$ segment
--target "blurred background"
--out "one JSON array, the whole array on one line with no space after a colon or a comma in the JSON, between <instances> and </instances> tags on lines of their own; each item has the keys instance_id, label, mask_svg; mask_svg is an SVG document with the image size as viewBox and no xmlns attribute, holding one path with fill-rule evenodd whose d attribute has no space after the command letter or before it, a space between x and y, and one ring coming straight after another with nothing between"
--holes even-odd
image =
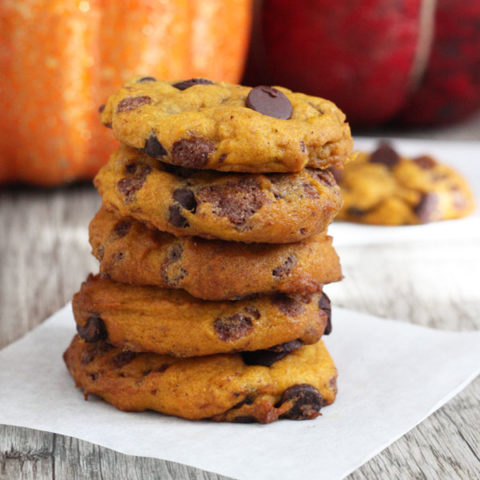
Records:
<instances>
[{"instance_id":1,"label":"blurred background","mask_svg":"<svg viewBox=\"0 0 480 480\"><path fill-rule=\"evenodd\" d=\"M143 74L171 80L198 77L255 85L261 84L280 85L333 100L345 112L355 134L433 136L443 135L445 124L456 136L480 139L480 2L476 0L309 0L81 0L1 0L0 10L0 184L23 183L44 186L54 186L92 178L116 145L111 132L100 125L97 111L100 104L132 74Z\"/></svg>"}]
</instances>

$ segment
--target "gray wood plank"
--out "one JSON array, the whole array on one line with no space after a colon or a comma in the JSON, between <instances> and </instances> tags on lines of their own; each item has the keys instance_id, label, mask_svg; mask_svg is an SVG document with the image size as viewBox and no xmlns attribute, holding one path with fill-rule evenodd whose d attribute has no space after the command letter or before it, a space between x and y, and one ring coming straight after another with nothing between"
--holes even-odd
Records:
<instances>
[{"instance_id":1,"label":"gray wood plank","mask_svg":"<svg viewBox=\"0 0 480 480\"><path fill-rule=\"evenodd\" d=\"M0 348L20 337L67 302L88 272L97 270L96 261L91 257L87 237L87 224L99 206L99 198L90 186L76 187L47 191L28 189L7 189L0 192ZM480 295L475 282L466 282L474 270L480 270L480 247L474 241L444 242L440 240L434 244L414 244L350 247L340 250L346 280L331 288L331 295L335 304L386 317L391 317L424 325L457 330L480 328ZM367 463L348 478L354 480L377 478L437 478L468 479L480 477L480 380L476 380L472 385L424 422ZM225 478L215 474L160 460L128 456L77 439L16 427L0 426L0 479L35 478L174 479L178 478L209 479Z\"/></svg>"}]
</instances>

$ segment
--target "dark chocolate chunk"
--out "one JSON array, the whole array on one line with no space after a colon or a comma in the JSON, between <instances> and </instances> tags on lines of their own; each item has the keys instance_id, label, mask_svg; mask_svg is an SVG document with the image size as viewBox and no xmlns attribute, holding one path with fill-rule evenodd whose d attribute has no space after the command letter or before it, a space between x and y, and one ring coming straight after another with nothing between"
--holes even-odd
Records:
<instances>
[{"instance_id":1,"label":"dark chocolate chunk","mask_svg":"<svg viewBox=\"0 0 480 480\"><path fill-rule=\"evenodd\" d=\"M186 228L190 226L188 222L185 217L182 216L181 211L181 207L177 205L173 205L169 207L169 219L168 221L174 226L178 228Z\"/></svg>"},{"instance_id":2,"label":"dark chocolate chunk","mask_svg":"<svg viewBox=\"0 0 480 480\"><path fill-rule=\"evenodd\" d=\"M239 339L245 336L253 329L253 325L251 317L242 313L237 313L228 317L220 317L215 320L213 326L219 338L224 341L231 341Z\"/></svg>"},{"instance_id":3,"label":"dark chocolate chunk","mask_svg":"<svg viewBox=\"0 0 480 480\"><path fill-rule=\"evenodd\" d=\"M290 387L282 394L281 404L282 404L288 401L294 401L293 406L282 416L284 417L297 420L310 419L317 417L323 405L323 399L318 389L311 385L307 384L298 384Z\"/></svg>"},{"instance_id":4,"label":"dark chocolate chunk","mask_svg":"<svg viewBox=\"0 0 480 480\"><path fill-rule=\"evenodd\" d=\"M184 188L176 189L173 193L173 198L185 209L195 213L197 204L194 194L191 190Z\"/></svg>"},{"instance_id":5,"label":"dark chocolate chunk","mask_svg":"<svg viewBox=\"0 0 480 480\"><path fill-rule=\"evenodd\" d=\"M290 353L298 349L303 345L302 341L297 339L292 341L281 344L267 349L254 351L242 352L242 359L246 365L260 365L269 367L274 363L282 359Z\"/></svg>"},{"instance_id":6,"label":"dark chocolate chunk","mask_svg":"<svg viewBox=\"0 0 480 480\"><path fill-rule=\"evenodd\" d=\"M278 293L272 297L272 304L274 305L284 314L291 317L295 317L305 312L305 307L297 296L288 296L282 293Z\"/></svg>"},{"instance_id":7,"label":"dark chocolate chunk","mask_svg":"<svg viewBox=\"0 0 480 480\"><path fill-rule=\"evenodd\" d=\"M93 315L88 318L85 326L81 326L77 324L77 331L80 337L84 339L87 342L96 342L107 338L107 331L103 320L97 315Z\"/></svg>"},{"instance_id":8,"label":"dark chocolate chunk","mask_svg":"<svg viewBox=\"0 0 480 480\"><path fill-rule=\"evenodd\" d=\"M272 87L266 86L258 86L253 88L249 93L246 100L246 106L260 113L279 119L290 119L292 115L292 106L288 98L280 91Z\"/></svg>"},{"instance_id":9,"label":"dark chocolate chunk","mask_svg":"<svg viewBox=\"0 0 480 480\"><path fill-rule=\"evenodd\" d=\"M414 209L414 213L416 214L418 218L420 223L426 223L430 222L434 220L436 216L438 205L438 196L433 193L426 193L422 195L421 199L417 205Z\"/></svg>"},{"instance_id":10,"label":"dark chocolate chunk","mask_svg":"<svg viewBox=\"0 0 480 480\"><path fill-rule=\"evenodd\" d=\"M422 155L422 156L417 157L412 160L416 165L425 170L427 170L431 169L435 167L437 163L432 157L426 155Z\"/></svg>"},{"instance_id":11,"label":"dark chocolate chunk","mask_svg":"<svg viewBox=\"0 0 480 480\"><path fill-rule=\"evenodd\" d=\"M105 108L105 104L103 104L98 107L98 112L101 113L103 112Z\"/></svg>"},{"instance_id":12,"label":"dark chocolate chunk","mask_svg":"<svg viewBox=\"0 0 480 480\"><path fill-rule=\"evenodd\" d=\"M239 226L243 225L256 211L260 209L267 199L257 180L253 178L247 178L237 181L229 181L219 184L202 188L196 194L197 201L202 202L211 203L212 207L213 213L219 216L227 217L232 224Z\"/></svg>"},{"instance_id":13,"label":"dark chocolate chunk","mask_svg":"<svg viewBox=\"0 0 480 480\"><path fill-rule=\"evenodd\" d=\"M120 113L134 110L143 105L151 103L151 98L147 96L137 96L133 97L128 97L121 100L117 105L116 113Z\"/></svg>"},{"instance_id":14,"label":"dark chocolate chunk","mask_svg":"<svg viewBox=\"0 0 480 480\"><path fill-rule=\"evenodd\" d=\"M152 82L156 81L156 78L151 76L145 76L147 77L143 77L138 80L137 79L137 83Z\"/></svg>"},{"instance_id":15,"label":"dark chocolate chunk","mask_svg":"<svg viewBox=\"0 0 480 480\"><path fill-rule=\"evenodd\" d=\"M154 134L151 134L146 141L143 150L146 154L154 158L165 156L167 152L162 145L158 140Z\"/></svg>"},{"instance_id":16,"label":"dark chocolate chunk","mask_svg":"<svg viewBox=\"0 0 480 480\"><path fill-rule=\"evenodd\" d=\"M124 351L114 356L112 360L115 369L116 368L120 368L126 365L132 361L137 355L137 353L129 351Z\"/></svg>"},{"instance_id":17,"label":"dark chocolate chunk","mask_svg":"<svg viewBox=\"0 0 480 480\"><path fill-rule=\"evenodd\" d=\"M386 142L382 142L377 148L371 155L369 161L372 163L380 163L385 165L390 168L396 165L400 161L400 157L396 151Z\"/></svg>"},{"instance_id":18,"label":"dark chocolate chunk","mask_svg":"<svg viewBox=\"0 0 480 480\"><path fill-rule=\"evenodd\" d=\"M193 137L176 141L173 145L171 155L171 162L175 165L190 168L200 168L206 165L210 154L215 150L215 146L210 140L199 137Z\"/></svg>"},{"instance_id":19,"label":"dark chocolate chunk","mask_svg":"<svg viewBox=\"0 0 480 480\"><path fill-rule=\"evenodd\" d=\"M114 227L114 231L117 237L121 238L127 235L132 225L131 221L126 220L122 220L118 222L117 222Z\"/></svg>"},{"instance_id":20,"label":"dark chocolate chunk","mask_svg":"<svg viewBox=\"0 0 480 480\"><path fill-rule=\"evenodd\" d=\"M212 81L207 79L199 78L191 78L193 79L186 80L173 84L172 86L182 91L196 85L209 85L215 83Z\"/></svg>"},{"instance_id":21,"label":"dark chocolate chunk","mask_svg":"<svg viewBox=\"0 0 480 480\"><path fill-rule=\"evenodd\" d=\"M283 264L279 266L272 270L272 274L273 276L281 279L291 274L293 268L296 264L297 263L297 259L295 256L291 255L287 257L287 258Z\"/></svg>"},{"instance_id":22,"label":"dark chocolate chunk","mask_svg":"<svg viewBox=\"0 0 480 480\"><path fill-rule=\"evenodd\" d=\"M332 332L331 311L331 302L329 298L326 294L322 292L322 295L318 303L319 308L323 310L327 316L327 324L324 331L323 335L328 335Z\"/></svg>"}]
</instances>

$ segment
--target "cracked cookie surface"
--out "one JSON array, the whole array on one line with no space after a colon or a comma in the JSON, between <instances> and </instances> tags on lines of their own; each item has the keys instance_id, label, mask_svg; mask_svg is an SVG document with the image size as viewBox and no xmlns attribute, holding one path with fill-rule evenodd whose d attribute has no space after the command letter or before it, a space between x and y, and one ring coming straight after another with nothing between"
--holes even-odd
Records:
<instances>
[{"instance_id":1,"label":"cracked cookie surface","mask_svg":"<svg viewBox=\"0 0 480 480\"><path fill-rule=\"evenodd\" d=\"M349 127L342 112L331 101L294 92L280 87L249 87L224 83L204 81L175 83L135 77L109 98L101 114L103 124L112 128L115 137L123 143L143 151L163 162L182 167L237 172L297 172L306 166L316 168L341 167L350 155L353 144ZM289 113L280 112L280 118L275 118L279 98L283 101L279 110L290 107ZM263 95L261 99L254 97L255 93ZM273 108L268 104L273 102Z\"/></svg>"},{"instance_id":2,"label":"cracked cookie surface","mask_svg":"<svg viewBox=\"0 0 480 480\"><path fill-rule=\"evenodd\" d=\"M341 176L340 182L344 204L337 219L360 223L383 225L398 225L419 224L468 216L474 209L473 195L465 179L453 169L436 161L432 157L425 155L414 158L401 157L389 144L381 144L372 154L362 153L358 155L357 159L346 166Z\"/></svg>"},{"instance_id":3,"label":"cracked cookie surface","mask_svg":"<svg viewBox=\"0 0 480 480\"><path fill-rule=\"evenodd\" d=\"M233 300L250 294L279 292L294 293L313 293L321 291L322 285L341 280L342 276L339 258L332 245L332 238L320 233L306 240L292 244L246 244L216 240L207 240L196 237L176 237L170 234L150 229L143 224L131 218L118 217L102 207L90 223L89 235L93 253L100 263L100 272L119 282L140 285L153 285L164 288L179 288L185 290L195 297L207 300Z\"/></svg>"},{"instance_id":4,"label":"cracked cookie surface","mask_svg":"<svg viewBox=\"0 0 480 480\"><path fill-rule=\"evenodd\" d=\"M120 146L96 176L94 182L108 210L115 211L121 216L130 216L155 228L179 236L195 236L241 242L288 243L302 240L325 230L342 205L341 194L332 174L325 170L305 169L298 173L282 174L226 174L210 171L198 171L174 168L126 146Z\"/></svg>"},{"instance_id":5,"label":"cracked cookie surface","mask_svg":"<svg viewBox=\"0 0 480 480\"><path fill-rule=\"evenodd\" d=\"M86 398L91 394L97 395L121 410L130 411L152 410L189 419L211 419L217 421L270 423L280 418L288 418L300 420L317 418L321 407L332 403L336 395L336 369L330 356L322 342L299 348L268 367L261 365L246 365L241 354L219 355L181 359L150 353L134 353L115 348L103 342L88 343L76 335L64 355L64 360L77 386L82 388Z\"/></svg>"},{"instance_id":6,"label":"cracked cookie surface","mask_svg":"<svg viewBox=\"0 0 480 480\"><path fill-rule=\"evenodd\" d=\"M79 334L87 341L105 340L125 350L153 352L181 357L198 356L239 351L250 351L266 349L282 343L299 340L306 344L314 343L331 330L330 303L326 295L319 293L308 295L290 295L280 294L259 296L236 301L213 302L197 299L183 291L122 284L99 276L90 275L73 298L72 307Z\"/></svg>"}]
</instances>

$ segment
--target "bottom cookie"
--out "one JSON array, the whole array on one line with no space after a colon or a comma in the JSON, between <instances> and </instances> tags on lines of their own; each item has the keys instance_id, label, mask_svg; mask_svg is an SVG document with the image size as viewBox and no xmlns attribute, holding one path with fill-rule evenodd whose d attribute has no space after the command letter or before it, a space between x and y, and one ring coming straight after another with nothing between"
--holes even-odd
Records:
<instances>
[{"instance_id":1,"label":"bottom cookie","mask_svg":"<svg viewBox=\"0 0 480 480\"><path fill-rule=\"evenodd\" d=\"M242 354L226 354L182 359L150 353L135 353L121 350L103 342L87 343L76 334L64 356L64 360L78 387L82 388L87 399L89 394L97 395L121 410L130 411L152 410L189 419L211 419L215 421L270 423L280 418L287 418L299 420L316 418L319 414L321 407L332 403L336 395L336 368L323 342L301 347L268 366L246 364Z\"/></svg>"}]
</instances>

